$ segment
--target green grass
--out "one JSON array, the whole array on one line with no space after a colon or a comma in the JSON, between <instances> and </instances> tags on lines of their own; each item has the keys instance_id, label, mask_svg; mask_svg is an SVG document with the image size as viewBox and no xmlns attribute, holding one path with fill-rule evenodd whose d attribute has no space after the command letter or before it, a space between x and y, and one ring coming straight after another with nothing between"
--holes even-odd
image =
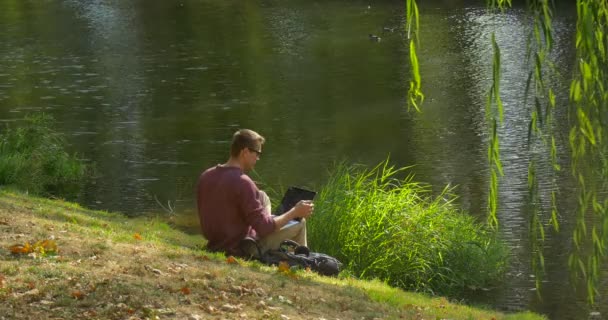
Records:
<instances>
[{"instance_id":1,"label":"green grass","mask_svg":"<svg viewBox=\"0 0 608 320\"><path fill-rule=\"evenodd\" d=\"M380 279L392 285L406 289L452 296L457 296L467 290L483 288L496 284L501 278L506 266L507 247L496 239L493 233L450 203L454 198L447 189L439 196L433 197L428 186L413 181L411 177L399 179L407 168L398 169L388 166L388 160L372 169L341 164L333 170L328 182L322 189L315 202L315 214L309 220L308 236L312 249L333 255L343 262L350 273L364 279Z\"/></svg>"}]
</instances>

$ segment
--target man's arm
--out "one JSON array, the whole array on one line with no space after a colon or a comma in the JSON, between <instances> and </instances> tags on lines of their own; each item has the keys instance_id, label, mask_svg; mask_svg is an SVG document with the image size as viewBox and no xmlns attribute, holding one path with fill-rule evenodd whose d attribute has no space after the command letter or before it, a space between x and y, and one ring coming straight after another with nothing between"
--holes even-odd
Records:
<instances>
[{"instance_id":1,"label":"man's arm","mask_svg":"<svg viewBox=\"0 0 608 320\"><path fill-rule=\"evenodd\" d=\"M275 221L270 213L262 203L259 191L252 180L244 174L241 177L239 188L238 198L237 198L239 209L246 223L254 229L258 237L263 237L275 231L276 230Z\"/></svg>"},{"instance_id":2,"label":"man's arm","mask_svg":"<svg viewBox=\"0 0 608 320\"><path fill-rule=\"evenodd\" d=\"M274 216L275 226L275 230L279 230L284 226L290 221L297 218L308 218L312 213L314 209L314 203L309 200L301 200L291 209L285 213L279 216Z\"/></svg>"}]
</instances>

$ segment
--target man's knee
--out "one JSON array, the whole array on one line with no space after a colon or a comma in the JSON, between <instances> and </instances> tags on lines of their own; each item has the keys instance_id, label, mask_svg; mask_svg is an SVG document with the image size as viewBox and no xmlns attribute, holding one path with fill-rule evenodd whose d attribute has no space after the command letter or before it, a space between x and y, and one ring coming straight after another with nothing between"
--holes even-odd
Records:
<instances>
[{"instance_id":1,"label":"man's knee","mask_svg":"<svg viewBox=\"0 0 608 320\"><path fill-rule=\"evenodd\" d=\"M271 204L270 200L268 196L264 191L260 190L258 190L258 195L260 203L270 212L271 208Z\"/></svg>"}]
</instances>

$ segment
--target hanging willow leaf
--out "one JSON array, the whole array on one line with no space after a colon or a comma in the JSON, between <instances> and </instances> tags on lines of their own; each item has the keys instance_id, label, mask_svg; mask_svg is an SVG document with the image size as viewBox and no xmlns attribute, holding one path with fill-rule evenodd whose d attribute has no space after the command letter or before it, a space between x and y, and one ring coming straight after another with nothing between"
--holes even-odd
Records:
<instances>
[{"instance_id":1,"label":"hanging willow leaf","mask_svg":"<svg viewBox=\"0 0 608 320\"><path fill-rule=\"evenodd\" d=\"M418 59L417 55L416 46L419 42L419 12L417 4L415 0L407 0L406 4L407 18L407 36L410 41L409 46L409 53L411 73L411 79L409 83L410 84L408 92L408 108L412 107L418 112L420 112L420 107L424 100L424 95L421 90L421 79Z\"/></svg>"},{"instance_id":2,"label":"hanging willow leaf","mask_svg":"<svg viewBox=\"0 0 608 320\"><path fill-rule=\"evenodd\" d=\"M491 134L488 146L488 161L490 169L490 182L488 198L488 223L491 228L498 228L498 222L497 213L498 207L498 190L499 176L505 175L504 174L500 157L500 143L498 135L498 125L503 123L504 114L503 109L503 105L500 96L501 57L500 53L500 49L496 41L495 35L493 32L491 39L493 50L493 61L492 83L487 95L486 106L486 117Z\"/></svg>"},{"instance_id":3,"label":"hanging willow leaf","mask_svg":"<svg viewBox=\"0 0 608 320\"><path fill-rule=\"evenodd\" d=\"M557 157L557 149L553 131L552 121L556 103L556 98L553 90L550 86L551 76L560 73L550 59L550 54L553 44L552 8L548 0L530 0L527 5L534 18L534 23L532 33L529 37L536 39L536 46L528 46L528 50L535 52L528 52L526 56L534 56L534 60L528 81L533 82L534 86L527 84L526 94L533 87L534 102L530 114L530 119L528 139L530 144L537 141L545 146L544 150L548 150L552 168L556 174L560 169ZM544 262L543 252L545 236L545 212L551 213L547 219L554 231L559 232L559 226L557 204L557 193L559 189L555 178L551 179L550 210L545 210L539 191L537 177L535 173L538 154L533 154L529 166L529 180L528 184L530 195L534 202L530 215L538 222L537 229L532 231L533 244L536 249L535 253L540 263L533 263L534 273L542 275L544 271ZM571 95L577 94L575 86L571 86ZM540 284L536 287L540 290ZM571 137L574 142L575 137Z\"/></svg>"}]
</instances>

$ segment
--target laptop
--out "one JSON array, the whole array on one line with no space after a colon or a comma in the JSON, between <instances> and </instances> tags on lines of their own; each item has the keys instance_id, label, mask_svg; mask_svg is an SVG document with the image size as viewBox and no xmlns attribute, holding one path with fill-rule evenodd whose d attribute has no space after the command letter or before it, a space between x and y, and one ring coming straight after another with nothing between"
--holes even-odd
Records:
<instances>
[{"instance_id":1,"label":"laptop","mask_svg":"<svg viewBox=\"0 0 608 320\"><path fill-rule=\"evenodd\" d=\"M316 191L307 190L302 188L294 187L289 187L285 193L279 206L275 209L273 214L278 216L283 214L288 211L292 208L301 200L313 200L316 195ZM299 218L295 220L301 220Z\"/></svg>"}]
</instances>

